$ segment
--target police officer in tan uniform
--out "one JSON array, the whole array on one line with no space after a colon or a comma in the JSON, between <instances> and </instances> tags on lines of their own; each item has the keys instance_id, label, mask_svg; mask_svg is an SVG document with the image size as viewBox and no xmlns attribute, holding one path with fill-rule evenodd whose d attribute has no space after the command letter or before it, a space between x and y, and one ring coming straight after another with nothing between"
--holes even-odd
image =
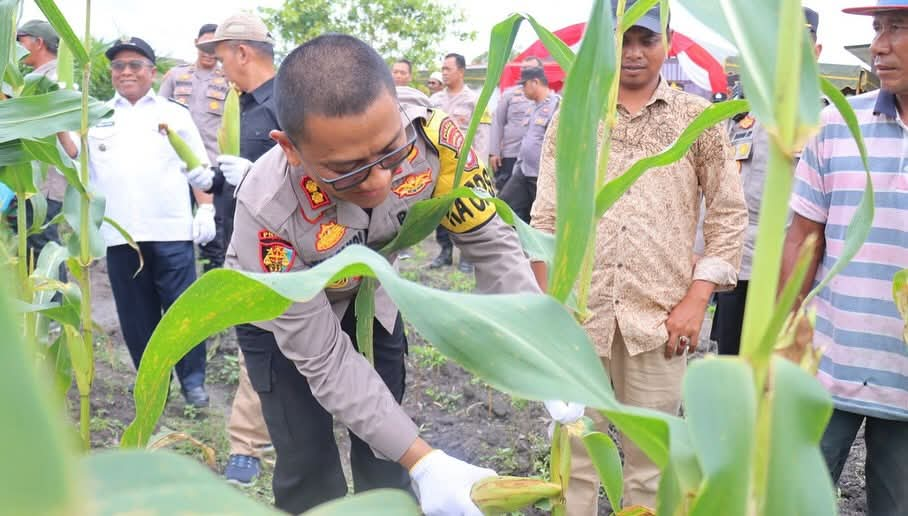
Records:
<instances>
[{"instance_id":1,"label":"police officer in tan uniform","mask_svg":"<svg viewBox=\"0 0 908 516\"><path fill-rule=\"evenodd\" d=\"M434 94L430 98L431 105L448 114L457 125L461 133L466 134L471 119L478 99L478 94L464 83L465 67L465 59L461 54L451 53L445 56L442 70L442 77L445 85L445 89ZM441 248L439 255L430 263L430 268L439 268L453 263L453 245L449 234L444 227L440 226L436 231L436 239ZM488 150L490 119L485 112L475 135L472 147L482 163L488 163ZM469 273L473 271L472 263L461 258L459 265L459 271Z\"/></svg>"},{"instance_id":2,"label":"police officer in tan uniform","mask_svg":"<svg viewBox=\"0 0 908 516\"><path fill-rule=\"evenodd\" d=\"M218 155L217 132L221 124L224 105L229 86L227 80L213 55L199 50L196 63L174 67L165 76L159 89L159 95L176 101L188 107L193 119L201 134L210 163L215 163ZM214 192L214 199L217 234L214 240L200 247L200 255L208 261L203 266L206 271L223 265L228 236L224 230L224 221L225 203L230 200L220 192ZM199 30L195 43L211 40L218 26L214 24L205 24Z\"/></svg>"},{"instance_id":3,"label":"police officer in tan uniform","mask_svg":"<svg viewBox=\"0 0 908 516\"><path fill-rule=\"evenodd\" d=\"M536 103L525 96L522 82L518 84L504 91L499 101L492 119L490 134L490 152L489 163L495 173L496 188L500 192L510 177L519 151L522 139L528 128L531 115ZM543 63L538 57L532 56L524 60L521 66L543 68Z\"/></svg>"},{"instance_id":4,"label":"police officer in tan uniform","mask_svg":"<svg viewBox=\"0 0 908 516\"><path fill-rule=\"evenodd\" d=\"M281 130L270 133L280 144L257 161L238 187L234 234L228 250L227 266L247 271L277 273L307 270L357 243L378 250L394 238L413 203L451 192L459 154L469 152L462 183L493 192L492 178L473 152L463 147L463 136L453 118L429 107L426 97L412 88L396 88L386 65L372 48L351 36L331 34L318 37L292 51L280 66L274 87ZM330 285L310 301L294 303L280 318L255 324L261 329L238 336L277 454L273 485L277 508L296 514L348 492L331 425L334 417L350 430L353 483L356 491L384 487L409 489L411 484L428 516L480 515L468 496L473 482L494 473L452 458L419 438L418 428L399 405L405 387L404 358L407 345L400 314L382 287L376 290L374 332L374 368L357 350L353 302L361 280L352 277ZM480 199L458 199L441 222L475 265L478 287L485 292L539 292L515 231L496 215L494 205ZM323 87L326 76L333 77L332 88ZM393 263L397 256L392 252L386 258Z\"/></svg>"}]
</instances>

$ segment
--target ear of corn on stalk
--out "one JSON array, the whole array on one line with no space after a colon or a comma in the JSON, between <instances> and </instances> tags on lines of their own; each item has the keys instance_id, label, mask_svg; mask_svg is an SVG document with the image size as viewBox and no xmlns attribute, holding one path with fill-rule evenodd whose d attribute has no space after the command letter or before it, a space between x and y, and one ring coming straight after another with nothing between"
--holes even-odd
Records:
<instances>
[{"instance_id":1,"label":"ear of corn on stalk","mask_svg":"<svg viewBox=\"0 0 908 516\"><path fill-rule=\"evenodd\" d=\"M176 132L169 128L167 124L160 123L159 126L159 131L166 135L172 147L180 159L185 163L187 171L191 171L201 166L201 162L188 145Z\"/></svg>"},{"instance_id":2,"label":"ear of corn on stalk","mask_svg":"<svg viewBox=\"0 0 908 516\"><path fill-rule=\"evenodd\" d=\"M224 108L222 116L222 122L217 135L220 153L226 155L239 156L240 150L240 117L239 96L236 88L230 87L224 103Z\"/></svg>"},{"instance_id":3,"label":"ear of corn on stalk","mask_svg":"<svg viewBox=\"0 0 908 516\"><path fill-rule=\"evenodd\" d=\"M486 478L475 483L471 490L471 499L484 514L497 514L513 512L544 499L560 496L562 488L556 484L537 479L506 476L499 476Z\"/></svg>"}]
</instances>

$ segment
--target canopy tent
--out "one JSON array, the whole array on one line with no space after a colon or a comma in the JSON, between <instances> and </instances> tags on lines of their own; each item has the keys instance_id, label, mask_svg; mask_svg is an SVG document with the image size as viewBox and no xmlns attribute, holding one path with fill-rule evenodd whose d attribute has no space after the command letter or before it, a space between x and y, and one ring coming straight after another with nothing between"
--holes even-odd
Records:
<instances>
[{"instance_id":1,"label":"canopy tent","mask_svg":"<svg viewBox=\"0 0 908 516\"><path fill-rule=\"evenodd\" d=\"M669 57L676 56L685 74L698 86L713 93L728 93L726 77L722 64L727 55L715 55L691 38L675 30L673 34ZM543 60L545 72L551 87L557 91L562 89L566 73L553 59L541 41L537 40L505 66L499 86L502 90L519 82L521 63L528 57L535 56ZM574 50L578 50L585 28L586 23L578 23L555 31L553 34Z\"/></svg>"}]
</instances>

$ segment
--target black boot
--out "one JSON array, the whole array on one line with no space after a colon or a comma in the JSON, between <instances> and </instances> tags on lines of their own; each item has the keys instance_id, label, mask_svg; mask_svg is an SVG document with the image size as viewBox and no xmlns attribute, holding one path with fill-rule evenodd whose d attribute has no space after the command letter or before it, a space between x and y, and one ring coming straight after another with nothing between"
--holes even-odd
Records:
<instances>
[{"instance_id":1,"label":"black boot","mask_svg":"<svg viewBox=\"0 0 908 516\"><path fill-rule=\"evenodd\" d=\"M448 266L452 265L453 261L452 256L452 247L442 247L440 252L436 258L430 263L429 268L434 269L440 268L444 266Z\"/></svg>"}]
</instances>

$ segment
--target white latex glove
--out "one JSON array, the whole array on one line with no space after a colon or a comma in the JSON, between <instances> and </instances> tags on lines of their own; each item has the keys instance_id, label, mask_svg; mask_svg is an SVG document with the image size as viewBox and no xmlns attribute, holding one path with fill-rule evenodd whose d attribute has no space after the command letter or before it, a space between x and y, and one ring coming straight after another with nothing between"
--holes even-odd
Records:
<instances>
[{"instance_id":1,"label":"white latex glove","mask_svg":"<svg viewBox=\"0 0 908 516\"><path fill-rule=\"evenodd\" d=\"M470 494L472 487L475 482L484 478L497 475L494 470L481 468L451 457L440 450L433 450L417 462L410 471L413 487L419 499L421 509L426 516L482 516L481 512L472 501Z\"/></svg>"},{"instance_id":2,"label":"white latex glove","mask_svg":"<svg viewBox=\"0 0 908 516\"><path fill-rule=\"evenodd\" d=\"M563 424L570 424L576 422L584 415L585 407L584 405L572 402L565 402L557 400L544 401L544 406L554 421Z\"/></svg>"},{"instance_id":3,"label":"white latex glove","mask_svg":"<svg viewBox=\"0 0 908 516\"><path fill-rule=\"evenodd\" d=\"M191 186L202 191L207 191L212 187L214 175L214 171L206 165L202 165L192 170L187 172L184 166L183 171L186 175L188 181Z\"/></svg>"},{"instance_id":4,"label":"white latex glove","mask_svg":"<svg viewBox=\"0 0 908 516\"><path fill-rule=\"evenodd\" d=\"M197 244L203 246L213 240L216 236L215 215L215 209L213 204L199 204L198 208L193 221L193 241Z\"/></svg>"},{"instance_id":5,"label":"white latex glove","mask_svg":"<svg viewBox=\"0 0 908 516\"><path fill-rule=\"evenodd\" d=\"M233 185L238 185L242 180L244 176L252 166L252 162L246 159L240 157L228 155L218 155L217 160L220 169L223 174L226 181Z\"/></svg>"}]
</instances>

